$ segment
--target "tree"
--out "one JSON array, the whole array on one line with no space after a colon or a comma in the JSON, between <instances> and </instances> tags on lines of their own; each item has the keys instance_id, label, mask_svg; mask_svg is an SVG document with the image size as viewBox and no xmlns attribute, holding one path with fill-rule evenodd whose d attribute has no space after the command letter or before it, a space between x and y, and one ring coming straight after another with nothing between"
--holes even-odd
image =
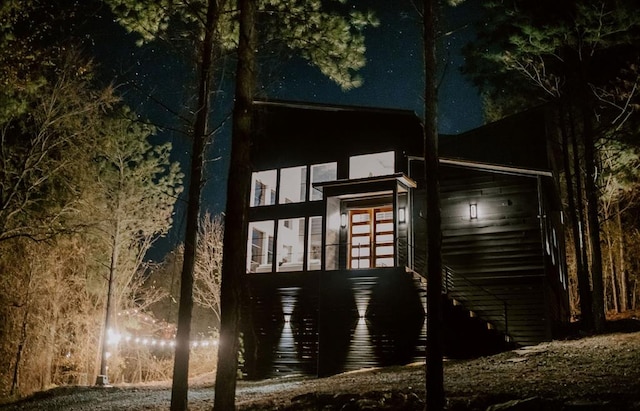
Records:
<instances>
[{"instance_id":1,"label":"tree","mask_svg":"<svg viewBox=\"0 0 640 411\"><path fill-rule=\"evenodd\" d=\"M213 410L221 411L235 409L235 394L238 363L240 316L243 297L243 277L245 269L248 222L248 212L251 178L250 148L253 114L253 97L255 80L256 14L255 2L251 0L239 0L239 39L238 39L235 98L233 114L231 157L227 190L227 202L225 220L226 232L224 237L221 298L221 320L218 365L216 372L215 393Z\"/></svg>"},{"instance_id":2,"label":"tree","mask_svg":"<svg viewBox=\"0 0 640 411\"><path fill-rule=\"evenodd\" d=\"M83 13L81 6L74 4L73 14L68 12L72 2L30 0L22 2L8 2L0 7L0 144L0 265L3 271L0 316L4 342L2 346L3 369L12 371L8 382L4 373L0 377L6 389L21 394L69 381L85 382L81 376L93 373L99 323L96 319L104 296L94 274L102 269L100 278L104 279L104 266L96 267L106 246L95 240L106 226L103 206L107 202L100 195L105 172L96 168L105 164L104 159L94 156L98 147L108 152L102 132L112 124L104 118L118 100L112 88L96 88L93 64L79 51L81 42L70 33L77 22L72 17ZM134 294L142 299L137 278L126 285L128 295Z\"/></svg>"},{"instance_id":3,"label":"tree","mask_svg":"<svg viewBox=\"0 0 640 411\"><path fill-rule=\"evenodd\" d=\"M196 4L167 0L159 2L150 1L141 6L139 2L124 0L108 0L119 20L128 29L141 34L143 39L149 41L166 32L172 19L176 17L193 30L192 34L197 43L197 102L192 130L193 142L185 242L185 255L181 285L181 297L171 409L175 411L186 409L187 393L189 322L192 305L193 270L197 240L197 221L199 217L200 194L205 142L210 136L208 124L211 108L210 96L214 69L214 58L220 50L234 49L238 44L235 2L217 2L213 0ZM265 1L260 3L266 20L274 24L265 25L273 36L265 36L265 40L279 39L292 50L296 51L345 89L360 84L354 73L364 65L364 38L361 32L368 26L377 24L372 15L353 11L347 14L327 12L318 0L290 0L286 1ZM226 230L234 230L239 227L231 228L225 220ZM225 235L225 242L234 240Z\"/></svg>"},{"instance_id":4,"label":"tree","mask_svg":"<svg viewBox=\"0 0 640 411\"><path fill-rule=\"evenodd\" d=\"M437 94L436 75L437 71L436 48L436 35L437 9L435 0L423 0L424 69L425 86L424 93L424 152L426 193L427 229L427 311L426 315L427 329L425 378L426 396L425 410L444 410L443 350L442 329L442 261L441 248L442 244L440 198L439 189L439 168L437 118Z\"/></svg>"},{"instance_id":5,"label":"tree","mask_svg":"<svg viewBox=\"0 0 640 411\"><path fill-rule=\"evenodd\" d=\"M0 241L18 237L26 237L36 240L48 239L60 233L81 229L69 225L75 213L79 192L68 189L79 183L74 166L88 158L90 142L96 137L95 128L102 116L117 100L112 88L96 88L92 61L80 52L79 41L68 32L74 25L74 13L67 13L62 4L39 0L29 0L22 2L5 2L0 8L0 108Z\"/></svg>"},{"instance_id":6,"label":"tree","mask_svg":"<svg viewBox=\"0 0 640 411\"><path fill-rule=\"evenodd\" d=\"M638 203L640 176L638 169L640 162L638 147L630 146L614 140L608 142L601 150L603 161L603 172L602 179L604 183L601 192L602 215L604 222L603 232L609 266L608 276L610 289L609 293L612 309L607 311L621 312L629 309L628 298L628 283L626 261L627 248L626 243L627 233L623 226L623 214L634 208Z\"/></svg>"},{"instance_id":7,"label":"tree","mask_svg":"<svg viewBox=\"0 0 640 411\"><path fill-rule=\"evenodd\" d=\"M34 242L25 238L7 240L0 245L0 268L3 274L0 279L0 325L3 337L0 346L0 363L4 372L0 373L1 388L0 396L22 396L37 390L49 389L54 384L73 382L84 383L79 376L92 371L85 368L95 357L95 345L92 340L99 325L92 321L97 313L87 286L87 264L88 250L78 234L71 236L59 236L47 242Z\"/></svg>"},{"instance_id":8,"label":"tree","mask_svg":"<svg viewBox=\"0 0 640 411\"><path fill-rule=\"evenodd\" d=\"M127 297L131 286L140 270L146 254L152 244L170 228L174 211L173 207L181 188L182 175L176 163L170 163L169 156L171 149L170 143L152 146L149 139L154 130L149 126L136 121L136 117L125 107L121 112L122 117L106 118L101 131L103 138L96 146L95 161L98 167L94 201L89 206L94 208L94 215L100 223L96 228L96 237L102 240L108 253L105 264L108 268L108 288L102 342L102 357L97 384L107 384L107 335L113 325L115 311L122 306L122 299Z\"/></svg>"},{"instance_id":9,"label":"tree","mask_svg":"<svg viewBox=\"0 0 640 411\"><path fill-rule=\"evenodd\" d=\"M26 237L36 240L42 240L75 229L63 222L75 213L78 194L66 189L73 185L75 166L88 155L87 148L95 134L95 127L103 110L107 109L115 100L111 90L97 91L89 85L91 80L90 67L78 54L72 51L61 51L60 60L50 62L52 66L43 65L35 69L41 70L42 77L35 92L23 94L18 84L13 97L24 98L19 106L12 108L5 106L5 122L0 123L0 241L18 237Z\"/></svg>"},{"instance_id":10,"label":"tree","mask_svg":"<svg viewBox=\"0 0 640 411\"><path fill-rule=\"evenodd\" d=\"M200 220L198 233L197 256L194 269L194 282L193 287L194 309L200 308L202 312L201 318L196 317L192 318L192 328L195 319L201 324L195 326L202 330L214 327L218 328L220 319L220 292L223 238L224 228L221 216L213 216L207 211ZM152 306L156 316L168 322L177 323L177 308L179 304L180 277L184 250L184 244L178 244L164 256L163 261L150 267L150 273L145 286L149 288L162 290L163 298Z\"/></svg>"},{"instance_id":11,"label":"tree","mask_svg":"<svg viewBox=\"0 0 640 411\"><path fill-rule=\"evenodd\" d=\"M201 220L198 237L197 252L197 257L194 272L194 302L198 305L208 309L214 314L216 322L219 324L220 320L220 294L222 263L224 228L222 218L218 216L214 217L208 211Z\"/></svg>"},{"instance_id":12,"label":"tree","mask_svg":"<svg viewBox=\"0 0 640 411\"><path fill-rule=\"evenodd\" d=\"M248 212L251 180L250 153L253 113L252 106L256 76L257 8L255 2L250 0L240 0L239 31L237 52L238 56L235 83L235 96L230 167L227 189L227 198L222 273L221 304L221 332L217 371L214 410L226 410L235 408L235 393L239 344L239 329L244 286L243 279L245 268ZM358 43L351 39L348 23L344 20L321 14L320 2L310 2L310 15L318 18L307 20L307 24L300 26L299 21L288 21L290 17L289 9L273 1L269 6L275 6L279 20L284 19L289 29L308 28L301 37L294 29L295 35L287 38L289 47L301 49L304 56L317 65L323 73L345 89L360 85L362 80L353 77L350 69L356 70L365 65L338 53L332 53L330 45ZM339 30L330 30L328 38L320 37L313 31L325 24L334 28L337 21ZM369 19L353 22L361 28L373 21ZM309 38L320 41L316 44L304 39ZM362 18L356 12L352 17ZM347 64L338 64L346 59ZM272 24L266 27L278 27Z\"/></svg>"},{"instance_id":13,"label":"tree","mask_svg":"<svg viewBox=\"0 0 640 411\"><path fill-rule=\"evenodd\" d=\"M605 326L599 208L598 180L599 142L607 127L617 128L635 110L633 104L612 104L604 99L606 90L612 91L618 79L637 63L640 22L636 17L635 9L625 1L607 0L587 3L579 2L536 2L522 0L512 3L489 2L491 23L480 28L480 43L475 45L476 54L503 79L510 78L510 84L523 79L533 86L529 100L536 101L531 96L537 96L537 101L554 101L574 113L581 140L583 166L585 171L584 188L590 248L590 267L593 307L582 307L582 312L592 309L595 331L602 332ZM504 93L506 82L497 83L498 76L484 76L488 71L480 71L476 78L488 94L497 98ZM627 96L627 103L637 96L633 80L624 91L614 94Z\"/></svg>"}]
</instances>

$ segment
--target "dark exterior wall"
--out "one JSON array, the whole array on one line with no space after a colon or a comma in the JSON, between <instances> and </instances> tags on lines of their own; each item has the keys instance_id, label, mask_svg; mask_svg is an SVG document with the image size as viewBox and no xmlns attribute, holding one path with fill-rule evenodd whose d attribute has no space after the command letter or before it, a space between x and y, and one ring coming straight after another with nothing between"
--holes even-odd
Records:
<instances>
[{"instance_id":1,"label":"dark exterior wall","mask_svg":"<svg viewBox=\"0 0 640 411\"><path fill-rule=\"evenodd\" d=\"M401 172L406 169L405 154L421 155L422 150L422 128L419 120L413 112L401 110L386 110L345 107L331 107L261 103L257 103L255 127L252 150L252 159L254 170L262 170L307 164L321 163L335 161L339 161L338 179L348 178L348 161L350 156L377 152L396 151L396 171Z\"/></svg>"},{"instance_id":2,"label":"dark exterior wall","mask_svg":"<svg viewBox=\"0 0 640 411\"><path fill-rule=\"evenodd\" d=\"M549 206L544 199L544 187L539 184L540 177L511 175L445 165L442 169L441 193L443 244L443 262L450 269L449 296L459 301L468 309L506 333L519 345L534 344L551 338L554 323L561 321L562 311L557 296L566 295L558 285L558 267L565 261L558 261L551 267L545 248L546 236L550 229L545 230L544 224L553 224L544 218ZM469 207L471 203L478 205L478 218L471 220ZM563 232L558 228L558 236Z\"/></svg>"},{"instance_id":3,"label":"dark exterior wall","mask_svg":"<svg viewBox=\"0 0 640 411\"><path fill-rule=\"evenodd\" d=\"M402 269L339 271L321 273L261 274L248 276L251 292L251 302L248 308L252 326L245 322L244 339L246 372L249 378L264 378L293 373L324 375L375 366L409 363L424 358L424 321L423 296L413 277Z\"/></svg>"},{"instance_id":4,"label":"dark exterior wall","mask_svg":"<svg viewBox=\"0 0 640 411\"><path fill-rule=\"evenodd\" d=\"M439 140L439 155L445 158L462 159L492 164L537 170L552 170L551 151L552 145L548 138L548 110L544 107L539 107L508 117L504 119L458 135L441 136Z\"/></svg>"}]
</instances>

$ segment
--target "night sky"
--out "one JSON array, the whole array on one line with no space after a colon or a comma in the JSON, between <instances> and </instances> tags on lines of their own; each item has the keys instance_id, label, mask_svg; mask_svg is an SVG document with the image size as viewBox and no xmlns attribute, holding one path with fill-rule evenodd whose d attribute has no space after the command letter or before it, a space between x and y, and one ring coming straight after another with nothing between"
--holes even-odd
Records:
<instances>
[{"instance_id":1,"label":"night sky","mask_svg":"<svg viewBox=\"0 0 640 411\"><path fill-rule=\"evenodd\" d=\"M410 1L369 0L360 3L375 10L380 22L380 27L368 29L366 33L367 54L368 64L361 72L365 82L362 87L345 92L327 79L316 69L301 62L291 64L282 75L280 80L269 92L270 97L279 99L362 106L408 109L423 117L423 79L421 27L422 23ZM459 51L472 37L472 23L474 18L480 14L479 2L469 1L461 6L455 7L445 6L442 10L446 13L440 20L441 32L450 34L440 36L438 54L442 72L438 73L439 95L439 132L445 134L457 134L481 125L483 120L477 90L460 73L459 67L464 63Z\"/></svg>"},{"instance_id":2,"label":"night sky","mask_svg":"<svg viewBox=\"0 0 640 411\"><path fill-rule=\"evenodd\" d=\"M261 97L294 101L413 110L418 116L423 117L423 68L422 63L421 20L410 0L369 0L356 3L374 10L380 22L380 26L366 30L367 66L360 73L364 80L363 86L346 92L326 78L318 70L300 59L293 59L282 64L268 81L262 83ZM188 172L190 145L186 136L177 131L180 125L171 111L179 112L192 95L185 93L184 80L193 76L187 72L192 69L159 43L137 48L134 36L128 35L105 13L99 22L94 22L93 51L107 79L114 82L124 94L124 99L140 114L163 126L156 138L160 141L172 141L174 148L174 160L180 161L183 172ZM472 23L480 13L480 2L469 0L458 7L443 6L443 14L439 22L440 42L438 51L440 70L438 74L439 94L439 108L438 129L441 134L457 134L479 126L483 123L480 101L473 85L460 74L460 67L464 61L459 51L473 36ZM203 196L202 209L216 214L224 211L229 150L229 121L210 148ZM166 243L174 244L182 240L184 227L184 201L180 200L174 226ZM233 95L231 87L225 87L217 98L215 106L226 110L231 106ZM220 111L211 126L218 126L221 116ZM153 258L161 257L165 250L154 253ZM232 77L228 71L226 78ZM135 83L137 88L129 87Z\"/></svg>"}]
</instances>

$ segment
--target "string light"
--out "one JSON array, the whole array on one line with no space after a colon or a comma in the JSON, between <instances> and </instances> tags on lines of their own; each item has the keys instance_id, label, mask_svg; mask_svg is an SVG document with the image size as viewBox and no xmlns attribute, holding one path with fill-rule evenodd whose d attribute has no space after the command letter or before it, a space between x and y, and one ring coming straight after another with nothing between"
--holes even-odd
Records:
<instances>
[{"instance_id":1,"label":"string light","mask_svg":"<svg viewBox=\"0 0 640 411\"><path fill-rule=\"evenodd\" d=\"M162 339L147 337L133 336L129 334L121 334L113 330L108 330L108 343L111 347L119 344L148 346L165 348L170 347L175 347L176 344L175 339ZM215 338L209 338L207 339L202 339L191 341L189 345L193 348L201 347L204 348L218 345L218 340Z\"/></svg>"},{"instance_id":2,"label":"string light","mask_svg":"<svg viewBox=\"0 0 640 411\"><path fill-rule=\"evenodd\" d=\"M119 312L117 316L128 316L137 317L138 320L151 324L161 325L168 334L173 334L174 338L155 338L147 336L138 336L123 332L119 332L114 329L107 330L107 344L110 346L116 346L120 344L149 346L153 347L172 348L176 346L175 335L175 326L164 321L160 322L135 309ZM190 343L191 348L217 346L219 341L215 338L193 340Z\"/></svg>"}]
</instances>

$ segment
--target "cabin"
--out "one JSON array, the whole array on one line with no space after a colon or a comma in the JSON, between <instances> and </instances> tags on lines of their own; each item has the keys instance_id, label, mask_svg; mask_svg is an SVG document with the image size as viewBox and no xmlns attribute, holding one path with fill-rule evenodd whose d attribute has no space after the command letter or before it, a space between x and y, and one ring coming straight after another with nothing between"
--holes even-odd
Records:
<instances>
[{"instance_id":1,"label":"cabin","mask_svg":"<svg viewBox=\"0 0 640 411\"><path fill-rule=\"evenodd\" d=\"M252 176L246 262L247 301L243 317L244 371L248 378L258 379L295 373L322 376L368 367L404 364L425 359L426 225L422 122L412 111L256 100L252 152ZM569 316L563 220L553 151L544 109L537 109L458 135L443 135L439 138L443 274L442 298L444 307L445 355L452 358L465 358L546 341L562 333Z\"/></svg>"}]
</instances>

